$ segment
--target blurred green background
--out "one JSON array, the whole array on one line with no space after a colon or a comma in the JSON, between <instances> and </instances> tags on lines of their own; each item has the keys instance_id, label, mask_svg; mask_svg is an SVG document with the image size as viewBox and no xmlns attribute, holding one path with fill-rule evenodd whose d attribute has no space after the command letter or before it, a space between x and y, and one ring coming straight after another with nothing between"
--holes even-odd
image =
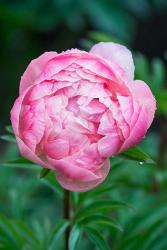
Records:
<instances>
[{"instance_id":1,"label":"blurred green background","mask_svg":"<svg viewBox=\"0 0 167 250\"><path fill-rule=\"evenodd\" d=\"M135 78L141 79L147 82L152 90L157 100L157 110L154 122L146 138L141 143L141 147L158 163L155 165L126 160L119 157L111 158L112 169L106 181L96 189L84 194L71 193L71 200L73 209L79 212L87 211L87 205L93 209L93 214L87 220L80 224L81 230L76 227L71 237L72 243L80 237L76 249L80 250L91 249L100 249L105 250L104 245L108 243L110 250L167 250L167 244L167 109L166 69L167 61L167 0L162 0L49 0L0 0L0 69L1 73L0 104L1 115L0 124L0 135L7 133L5 127L10 124L10 110L13 103L18 94L19 81L22 74L30 61L45 51L60 51L76 47L88 51L92 45L101 41L112 41L121 43L127 46L132 50L136 67ZM39 178L40 167L34 165L22 160L12 161L8 163L3 162L19 158L16 144L11 142L13 138L10 134L10 128L6 127L10 135L1 137L10 142L0 141L0 204L0 249L9 250L41 250L64 249L62 234L67 226L67 222L59 221L63 215L62 190L55 181L54 175L50 174L44 179ZM107 203L111 201L126 202L132 209L123 206L117 209ZM95 233L87 229L87 225L91 226L100 232L102 239ZM106 204L106 208L98 209L98 202ZM97 207L93 203L97 201ZM96 236L94 241L92 235ZM101 217L105 215L107 219Z\"/></svg>"}]
</instances>

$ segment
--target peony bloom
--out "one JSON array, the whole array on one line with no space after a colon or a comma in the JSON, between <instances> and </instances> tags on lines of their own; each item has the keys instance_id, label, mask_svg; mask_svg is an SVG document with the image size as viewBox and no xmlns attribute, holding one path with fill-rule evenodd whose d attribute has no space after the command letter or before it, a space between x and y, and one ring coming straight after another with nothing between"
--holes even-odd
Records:
<instances>
[{"instance_id":1,"label":"peony bloom","mask_svg":"<svg viewBox=\"0 0 167 250\"><path fill-rule=\"evenodd\" d=\"M143 138L153 119L156 106L155 100L148 86L142 81L138 80L134 81L134 66L131 52L125 47L121 45L109 42L110 43L97 43L89 52L73 49L58 54L55 52L47 52L31 62L23 75L21 79L19 96L14 105L11 111L11 119L13 128L21 154L26 158L46 168L55 170L58 182L66 189L74 191L86 191L96 186L106 178L110 168L109 157L117 154L136 144Z\"/></svg>"}]
</instances>

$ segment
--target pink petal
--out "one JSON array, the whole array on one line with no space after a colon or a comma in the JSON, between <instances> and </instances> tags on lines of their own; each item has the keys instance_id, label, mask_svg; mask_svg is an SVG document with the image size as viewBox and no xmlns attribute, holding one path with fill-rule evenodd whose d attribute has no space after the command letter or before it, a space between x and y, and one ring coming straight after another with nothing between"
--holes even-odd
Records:
<instances>
[{"instance_id":1,"label":"pink petal","mask_svg":"<svg viewBox=\"0 0 167 250\"><path fill-rule=\"evenodd\" d=\"M40 74L42 70L48 61L55 57L57 53L55 52L46 52L37 58L31 61L26 70L21 78L20 87L20 94L22 94L29 86L33 84L36 79Z\"/></svg>"},{"instance_id":2,"label":"pink petal","mask_svg":"<svg viewBox=\"0 0 167 250\"><path fill-rule=\"evenodd\" d=\"M66 176L66 178L79 181L93 181L99 179L99 176L95 174L91 171L82 167L78 164L77 163L73 157L68 157L58 160L53 159L49 157L47 157L48 161L52 167L62 175Z\"/></svg>"},{"instance_id":3,"label":"pink petal","mask_svg":"<svg viewBox=\"0 0 167 250\"><path fill-rule=\"evenodd\" d=\"M22 107L23 102L30 88L29 88L25 90L23 94L22 92L22 95L17 98L12 108L10 114L11 112L11 119L12 127L14 131L15 135L19 135L19 124L20 114Z\"/></svg>"},{"instance_id":4,"label":"pink petal","mask_svg":"<svg viewBox=\"0 0 167 250\"><path fill-rule=\"evenodd\" d=\"M113 62L110 62L106 60L101 57L97 56L93 56L93 54L89 54L85 56L84 55L76 60L77 64L84 68L84 70L88 70L87 69L92 73L103 78L105 83L108 85L108 89L112 92L119 92L122 94L126 94L130 93L128 87L123 83L127 82L127 79L125 71L117 64Z\"/></svg>"},{"instance_id":5,"label":"pink petal","mask_svg":"<svg viewBox=\"0 0 167 250\"><path fill-rule=\"evenodd\" d=\"M22 103L24 96L21 96L17 98L11 110L11 121L12 127L16 136L20 135L19 134L18 128L19 126L19 118L21 110L22 104Z\"/></svg>"},{"instance_id":6,"label":"pink petal","mask_svg":"<svg viewBox=\"0 0 167 250\"><path fill-rule=\"evenodd\" d=\"M75 97L68 99L68 104L66 108L66 109L76 115L78 114L79 110L79 106L77 102L78 98L79 97Z\"/></svg>"},{"instance_id":7,"label":"pink petal","mask_svg":"<svg viewBox=\"0 0 167 250\"><path fill-rule=\"evenodd\" d=\"M42 83L36 84L32 86L29 92L28 99L30 101L34 101L42 98L46 96L52 95L56 92L58 88L57 87L57 83L50 81L43 81Z\"/></svg>"},{"instance_id":8,"label":"pink petal","mask_svg":"<svg viewBox=\"0 0 167 250\"><path fill-rule=\"evenodd\" d=\"M89 144L82 150L80 152L76 157L77 158L76 161L78 163L84 168L88 169L94 172L99 168L102 163L104 159L100 156L98 149L98 147L97 143L91 143L93 144Z\"/></svg>"},{"instance_id":9,"label":"pink petal","mask_svg":"<svg viewBox=\"0 0 167 250\"><path fill-rule=\"evenodd\" d=\"M69 152L69 142L67 140L59 139L54 139L56 140L48 141L44 144L44 149L46 154L50 157L54 159L60 159L68 156Z\"/></svg>"},{"instance_id":10,"label":"pink petal","mask_svg":"<svg viewBox=\"0 0 167 250\"><path fill-rule=\"evenodd\" d=\"M120 107L120 109L125 120L129 125L132 117L133 111L133 101L131 96L123 96L117 95L117 97Z\"/></svg>"},{"instance_id":11,"label":"pink petal","mask_svg":"<svg viewBox=\"0 0 167 250\"><path fill-rule=\"evenodd\" d=\"M76 63L75 62L80 54L83 54L79 52L78 54L76 53L73 54L63 53L58 54L50 60L49 61L44 68L40 76L39 77L36 81L36 83L39 83L47 79L48 80L55 79L53 78L57 76L61 78L57 78L59 79L63 79L62 77L62 73L60 73L58 72L62 71L74 63ZM67 78L68 80L68 75Z\"/></svg>"},{"instance_id":12,"label":"pink petal","mask_svg":"<svg viewBox=\"0 0 167 250\"><path fill-rule=\"evenodd\" d=\"M85 192L93 188L94 188L102 182L103 182L106 177L107 176L110 169L110 163L108 159L104 162L103 166L95 173L100 177L96 180L92 181L80 181L76 179L77 180L70 179L63 175L64 174L58 173L56 176L58 181L62 187L68 190L76 192Z\"/></svg>"},{"instance_id":13,"label":"pink petal","mask_svg":"<svg viewBox=\"0 0 167 250\"><path fill-rule=\"evenodd\" d=\"M90 121L98 123L99 122L102 115L106 109L105 105L104 105L97 100L95 99L93 100L87 105L82 106L82 105L78 108L80 108L80 116Z\"/></svg>"},{"instance_id":14,"label":"pink petal","mask_svg":"<svg viewBox=\"0 0 167 250\"><path fill-rule=\"evenodd\" d=\"M113 136L115 135L108 135L106 136L105 136L101 139L98 141L98 149L101 156L102 157L109 157L114 155L117 154L122 144L122 141L121 141L119 136L117 135Z\"/></svg>"},{"instance_id":15,"label":"pink petal","mask_svg":"<svg viewBox=\"0 0 167 250\"><path fill-rule=\"evenodd\" d=\"M21 155L27 159L28 159L33 162L39 164L41 166L48 168L53 168L46 162L45 162L41 159L33 152L31 151L19 137L16 137L17 142Z\"/></svg>"},{"instance_id":16,"label":"pink petal","mask_svg":"<svg viewBox=\"0 0 167 250\"><path fill-rule=\"evenodd\" d=\"M89 140L87 136L79 133L75 131L73 127L72 126L70 130L70 128L68 129L63 129L61 133L58 136L58 138L65 140L68 140L69 142L69 154L71 154L71 155L79 151L85 147L85 146L90 144Z\"/></svg>"},{"instance_id":17,"label":"pink petal","mask_svg":"<svg viewBox=\"0 0 167 250\"><path fill-rule=\"evenodd\" d=\"M47 111L50 116L54 117L58 116L58 113L66 107L68 103L68 100L66 96L64 95L56 95L46 98L45 99L46 107Z\"/></svg>"},{"instance_id":18,"label":"pink petal","mask_svg":"<svg viewBox=\"0 0 167 250\"><path fill-rule=\"evenodd\" d=\"M41 140L44 134L46 122L45 109L45 107L43 99L41 99L30 105L26 105L25 108L23 106L23 111L20 116L20 125L19 123L20 129L20 135L24 141L27 146L33 151L35 151L36 147L36 146Z\"/></svg>"},{"instance_id":19,"label":"pink petal","mask_svg":"<svg viewBox=\"0 0 167 250\"><path fill-rule=\"evenodd\" d=\"M128 148L133 146L139 143L142 138L143 140L143 138L147 131L148 125L148 114L146 108L143 106L139 111L139 115L137 120L133 128L130 132L130 134L129 138L126 139L120 150L121 151L128 149Z\"/></svg>"},{"instance_id":20,"label":"pink petal","mask_svg":"<svg viewBox=\"0 0 167 250\"><path fill-rule=\"evenodd\" d=\"M142 106L146 107L147 113L147 122L148 120L147 128L149 128L154 118L156 107L156 103L155 98L152 93L148 85L144 82L140 80L137 80L129 84L130 87L131 85L132 93L134 95L134 99L138 101L139 105Z\"/></svg>"},{"instance_id":21,"label":"pink petal","mask_svg":"<svg viewBox=\"0 0 167 250\"><path fill-rule=\"evenodd\" d=\"M98 129L98 134L104 135L111 134L117 135L118 134L118 130L117 125L115 119L114 119L111 111L109 110L107 110L102 116L100 120L100 123Z\"/></svg>"},{"instance_id":22,"label":"pink petal","mask_svg":"<svg viewBox=\"0 0 167 250\"><path fill-rule=\"evenodd\" d=\"M132 55L130 51L124 46L116 43L110 42L101 42L97 44L96 44L91 48L90 53L96 54L112 62L114 62L116 63L126 71L128 78L130 81L134 79L134 65Z\"/></svg>"}]
</instances>

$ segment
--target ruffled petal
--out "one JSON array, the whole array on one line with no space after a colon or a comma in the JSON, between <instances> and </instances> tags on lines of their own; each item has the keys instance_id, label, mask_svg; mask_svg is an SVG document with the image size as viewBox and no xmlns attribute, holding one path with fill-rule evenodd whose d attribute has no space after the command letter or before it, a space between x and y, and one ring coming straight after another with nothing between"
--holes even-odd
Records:
<instances>
[{"instance_id":1,"label":"ruffled petal","mask_svg":"<svg viewBox=\"0 0 167 250\"><path fill-rule=\"evenodd\" d=\"M55 52L46 52L37 58L31 61L26 70L21 78L20 87L20 94L22 94L29 86L33 84L36 79L40 74L42 70L48 61L55 57L57 53Z\"/></svg>"},{"instance_id":2,"label":"ruffled petal","mask_svg":"<svg viewBox=\"0 0 167 250\"><path fill-rule=\"evenodd\" d=\"M134 78L134 64L131 52L124 46L116 43L110 42L101 42L97 44L96 44L91 48L90 53L96 54L110 61L111 62L113 62L117 63L120 67L126 71L128 78L128 80L132 81Z\"/></svg>"},{"instance_id":3,"label":"ruffled petal","mask_svg":"<svg viewBox=\"0 0 167 250\"><path fill-rule=\"evenodd\" d=\"M19 127L20 125L20 131L19 133L21 137L29 148L33 151L35 152L36 147L38 143L40 143L41 140L44 134L46 123L46 117L45 113L46 113L44 102L44 100L42 99L40 100L39 100L34 103L27 105L23 106L23 110L20 115L20 122Z\"/></svg>"},{"instance_id":4,"label":"ruffled petal","mask_svg":"<svg viewBox=\"0 0 167 250\"><path fill-rule=\"evenodd\" d=\"M59 139L55 139L57 140L48 141L44 144L45 152L49 157L56 159L60 159L68 156L69 152L69 142L67 140Z\"/></svg>"},{"instance_id":5,"label":"ruffled petal","mask_svg":"<svg viewBox=\"0 0 167 250\"><path fill-rule=\"evenodd\" d=\"M146 108L143 106L140 110L139 115L138 113L138 118L133 128L130 132L130 136L126 139L120 150L120 152L125 150L139 143L141 139L143 139L147 131L148 125L148 114Z\"/></svg>"},{"instance_id":6,"label":"ruffled petal","mask_svg":"<svg viewBox=\"0 0 167 250\"><path fill-rule=\"evenodd\" d=\"M100 176L99 177L98 179L90 181L82 181L75 179L76 180L68 178L61 173L60 172L56 174L58 182L59 182L62 187L68 190L76 192L85 192L93 188L94 188L101 183L102 183L107 176L110 169L110 162L107 158L107 160L105 160L103 166L99 169L97 170L96 175Z\"/></svg>"},{"instance_id":7,"label":"ruffled petal","mask_svg":"<svg viewBox=\"0 0 167 250\"><path fill-rule=\"evenodd\" d=\"M45 162L38 157L35 153L30 150L31 149L26 146L28 145L24 145L26 144L18 137L16 137L17 142L21 155L27 159L29 159L29 160L38 164L41 166L51 169L53 168L48 164L48 162Z\"/></svg>"},{"instance_id":8,"label":"ruffled petal","mask_svg":"<svg viewBox=\"0 0 167 250\"><path fill-rule=\"evenodd\" d=\"M19 134L19 130L18 132L19 126L19 118L21 109L22 103L24 96L21 96L17 98L11 110L11 122L13 130L16 136L20 135Z\"/></svg>"},{"instance_id":9,"label":"ruffled petal","mask_svg":"<svg viewBox=\"0 0 167 250\"><path fill-rule=\"evenodd\" d=\"M83 181L83 182L87 181L91 181L98 180L99 178L99 176L91 171L87 169L85 169L78 164L77 163L73 157L68 157L58 160L53 159L49 157L47 157L48 161L53 168L59 173L69 179L71 179L74 181Z\"/></svg>"},{"instance_id":10,"label":"ruffled petal","mask_svg":"<svg viewBox=\"0 0 167 250\"><path fill-rule=\"evenodd\" d=\"M155 98L152 93L148 85L144 82L140 80L137 80L129 84L129 86L131 86L133 96L136 101L138 101L139 105L145 107L147 111L147 119L148 123L147 124L147 128L149 128L154 118L156 107L156 102Z\"/></svg>"},{"instance_id":11,"label":"ruffled petal","mask_svg":"<svg viewBox=\"0 0 167 250\"><path fill-rule=\"evenodd\" d=\"M105 136L101 139L98 141L98 150L102 158L103 157L109 157L115 155L119 150L122 144L122 140L121 142L119 135L107 135Z\"/></svg>"}]
</instances>

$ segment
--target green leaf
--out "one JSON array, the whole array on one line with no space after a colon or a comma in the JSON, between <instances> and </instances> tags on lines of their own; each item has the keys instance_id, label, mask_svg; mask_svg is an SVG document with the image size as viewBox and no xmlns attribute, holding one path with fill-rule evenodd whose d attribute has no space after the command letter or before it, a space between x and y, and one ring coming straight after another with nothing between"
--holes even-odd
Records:
<instances>
[{"instance_id":1,"label":"green leaf","mask_svg":"<svg viewBox=\"0 0 167 250\"><path fill-rule=\"evenodd\" d=\"M18 158L18 159L11 160L1 163L2 166L9 167L13 167L24 168L37 170L41 169L39 168L41 167L32 162L26 159L22 158Z\"/></svg>"},{"instance_id":2,"label":"green leaf","mask_svg":"<svg viewBox=\"0 0 167 250\"><path fill-rule=\"evenodd\" d=\"M83 209L76 213L75 220L78 221L79 221L86 218L87 217L98 213L99 212L103 212L109 210L109 211L113 210L117 208L129 207L126 203L117 201L107 201L104 200L100 201L94 202L90 204L85 207L83 207Z\"/></svg>"},{"instance_id":3,"label":"green leaf","mask_svg":"<svg viewBox=\"0 0 167 250\"><path fill-rule=\"evenodd\" d=\"M88 236L93 243L97 246L99 250L109 250L111 249L108 245L105 240L102 236L95 228L91 227L86 227L85 230Z\"/></svg>"},{"instance_id":4,"label":"green leaf","mask_svg":"<svg viewBox=\"0 0 167 250\"><path fill-rule=\"evenodd\" d=\"M9 134L10 135L4 135L0 136L1 139L9 142L16 143L16 140L14 136Z\"/></svg>"},{"instance_id":5,"label":"green leaf","mask_svg":"<svg viewBox=\"0 0 167 250\"><path fill-rule=\"evenodd\" d=\"M12 242L12 244L18 247L21 247L24 241L24 239L20 236L18 232L14 227L13 225L14 223L13 221L8 219L8 218L1 214L0 217L0 234L4 236L9 242Z\"/></svg>"},{"instance_id":6,"label":"green leaf","mask_svg":"<svg viewBox=\"0 0 167 250\"><path fill-rule=\"evenodd\" d=\"M9 125L5 127L6 131L12 134L13 134L13 131L12 126Z\"/></svg>"},{"instance_id":7,"label":"green leaf","mask_svg":"<svg viewBox=\"0 0 167 250\"><path fill-rule=\"evenodd\" d=\"M127 159L132 160L139 161L142 165L143 163L150 164L156 164L154 160L146 153L140 148L136 146L131 148L130 148L126 151L125 151L118 156L120 156Z\"/></svg>"},{"instance_id":8,"label":"green leaf","mask_svg":"<svg viewBox=\"0 0 167 250\"><path fill-rule=\"evenodd\" d=\"M113 228L119 229L117 230L123 231L123 229L121 225L117 222L116 222L109 217L101 215L91 215L89 216L88 216L79 222L82 225L87 225L92 224L101 226L105 228L106 228L106 227L110 229L110 228L114 229Z\"/></svg>"},{"instance_id":9,"label":"green leaf","mask_svg":"<svg viewBox=\"0 0 167 250\"><path fill-rule=\"evenodd\" d=\"M68 226L69 226L69 222L66 220L59 222L54 230L52 237L50 241L48 250L53 250L57 249L57 242L64 233Z\"/></svg>"},{"instance_id":10,"label":"green leaf","mask_svg":"<svg viewBox=\"0 0 167 250\"><path fill-rule=\"evenodd\" d=\"M53 190L56 194L58 194L61 199L63 196L63 190L59 183L56 181L56 177L54 173L52 172L54 171L50 171L45 178L42 178L40 179L42 183L43 183Z\"/></svg>"},{"instance_id":11,"label":"green leaf","mask_svg":"<svg viewBox=\"0 0 167 250\"><path fill-rule=\"evenodd\" d=\"M14 225L13 226L15 229L19 234L20 235L24 238L24 240L30 244L32 246L37 246L39 242L38 241L31 229L24 224L22 223L24 222L16 222L12 224Z\"/></svg>"},{"instance_id":12,"label":"green leaf","mask_svg":"<svg viewBox=\"0 0 167 250\"><path fill-rule=\"evenodd\" d=\"M165 115L167 118L167 90L163 89L165 90L158 91L156 94L157 103L158 109L157 108L158 113Z\"/></svg>"},{"instance_id":13,"label":"green leaf","mask_svg":"<svg viewBox=\"0 0 167 250\"><path fill-rule=\"evenodd\" d=\"M43 168L40 172L40 178L43 178L47 176L50 171L50 169Z\"/></svg>"},{"instance_id":14,"label":"green leaf","mask_svg":"<svg viewBox=\"0 0 167 250\"><path fill-rule=\"evenodd\" d=\"M69 242L69 250L75 250L77 243L81 233L81 231L80 227L76 224L72 229L70 233Z\"/></svg>"}]
</instances>

